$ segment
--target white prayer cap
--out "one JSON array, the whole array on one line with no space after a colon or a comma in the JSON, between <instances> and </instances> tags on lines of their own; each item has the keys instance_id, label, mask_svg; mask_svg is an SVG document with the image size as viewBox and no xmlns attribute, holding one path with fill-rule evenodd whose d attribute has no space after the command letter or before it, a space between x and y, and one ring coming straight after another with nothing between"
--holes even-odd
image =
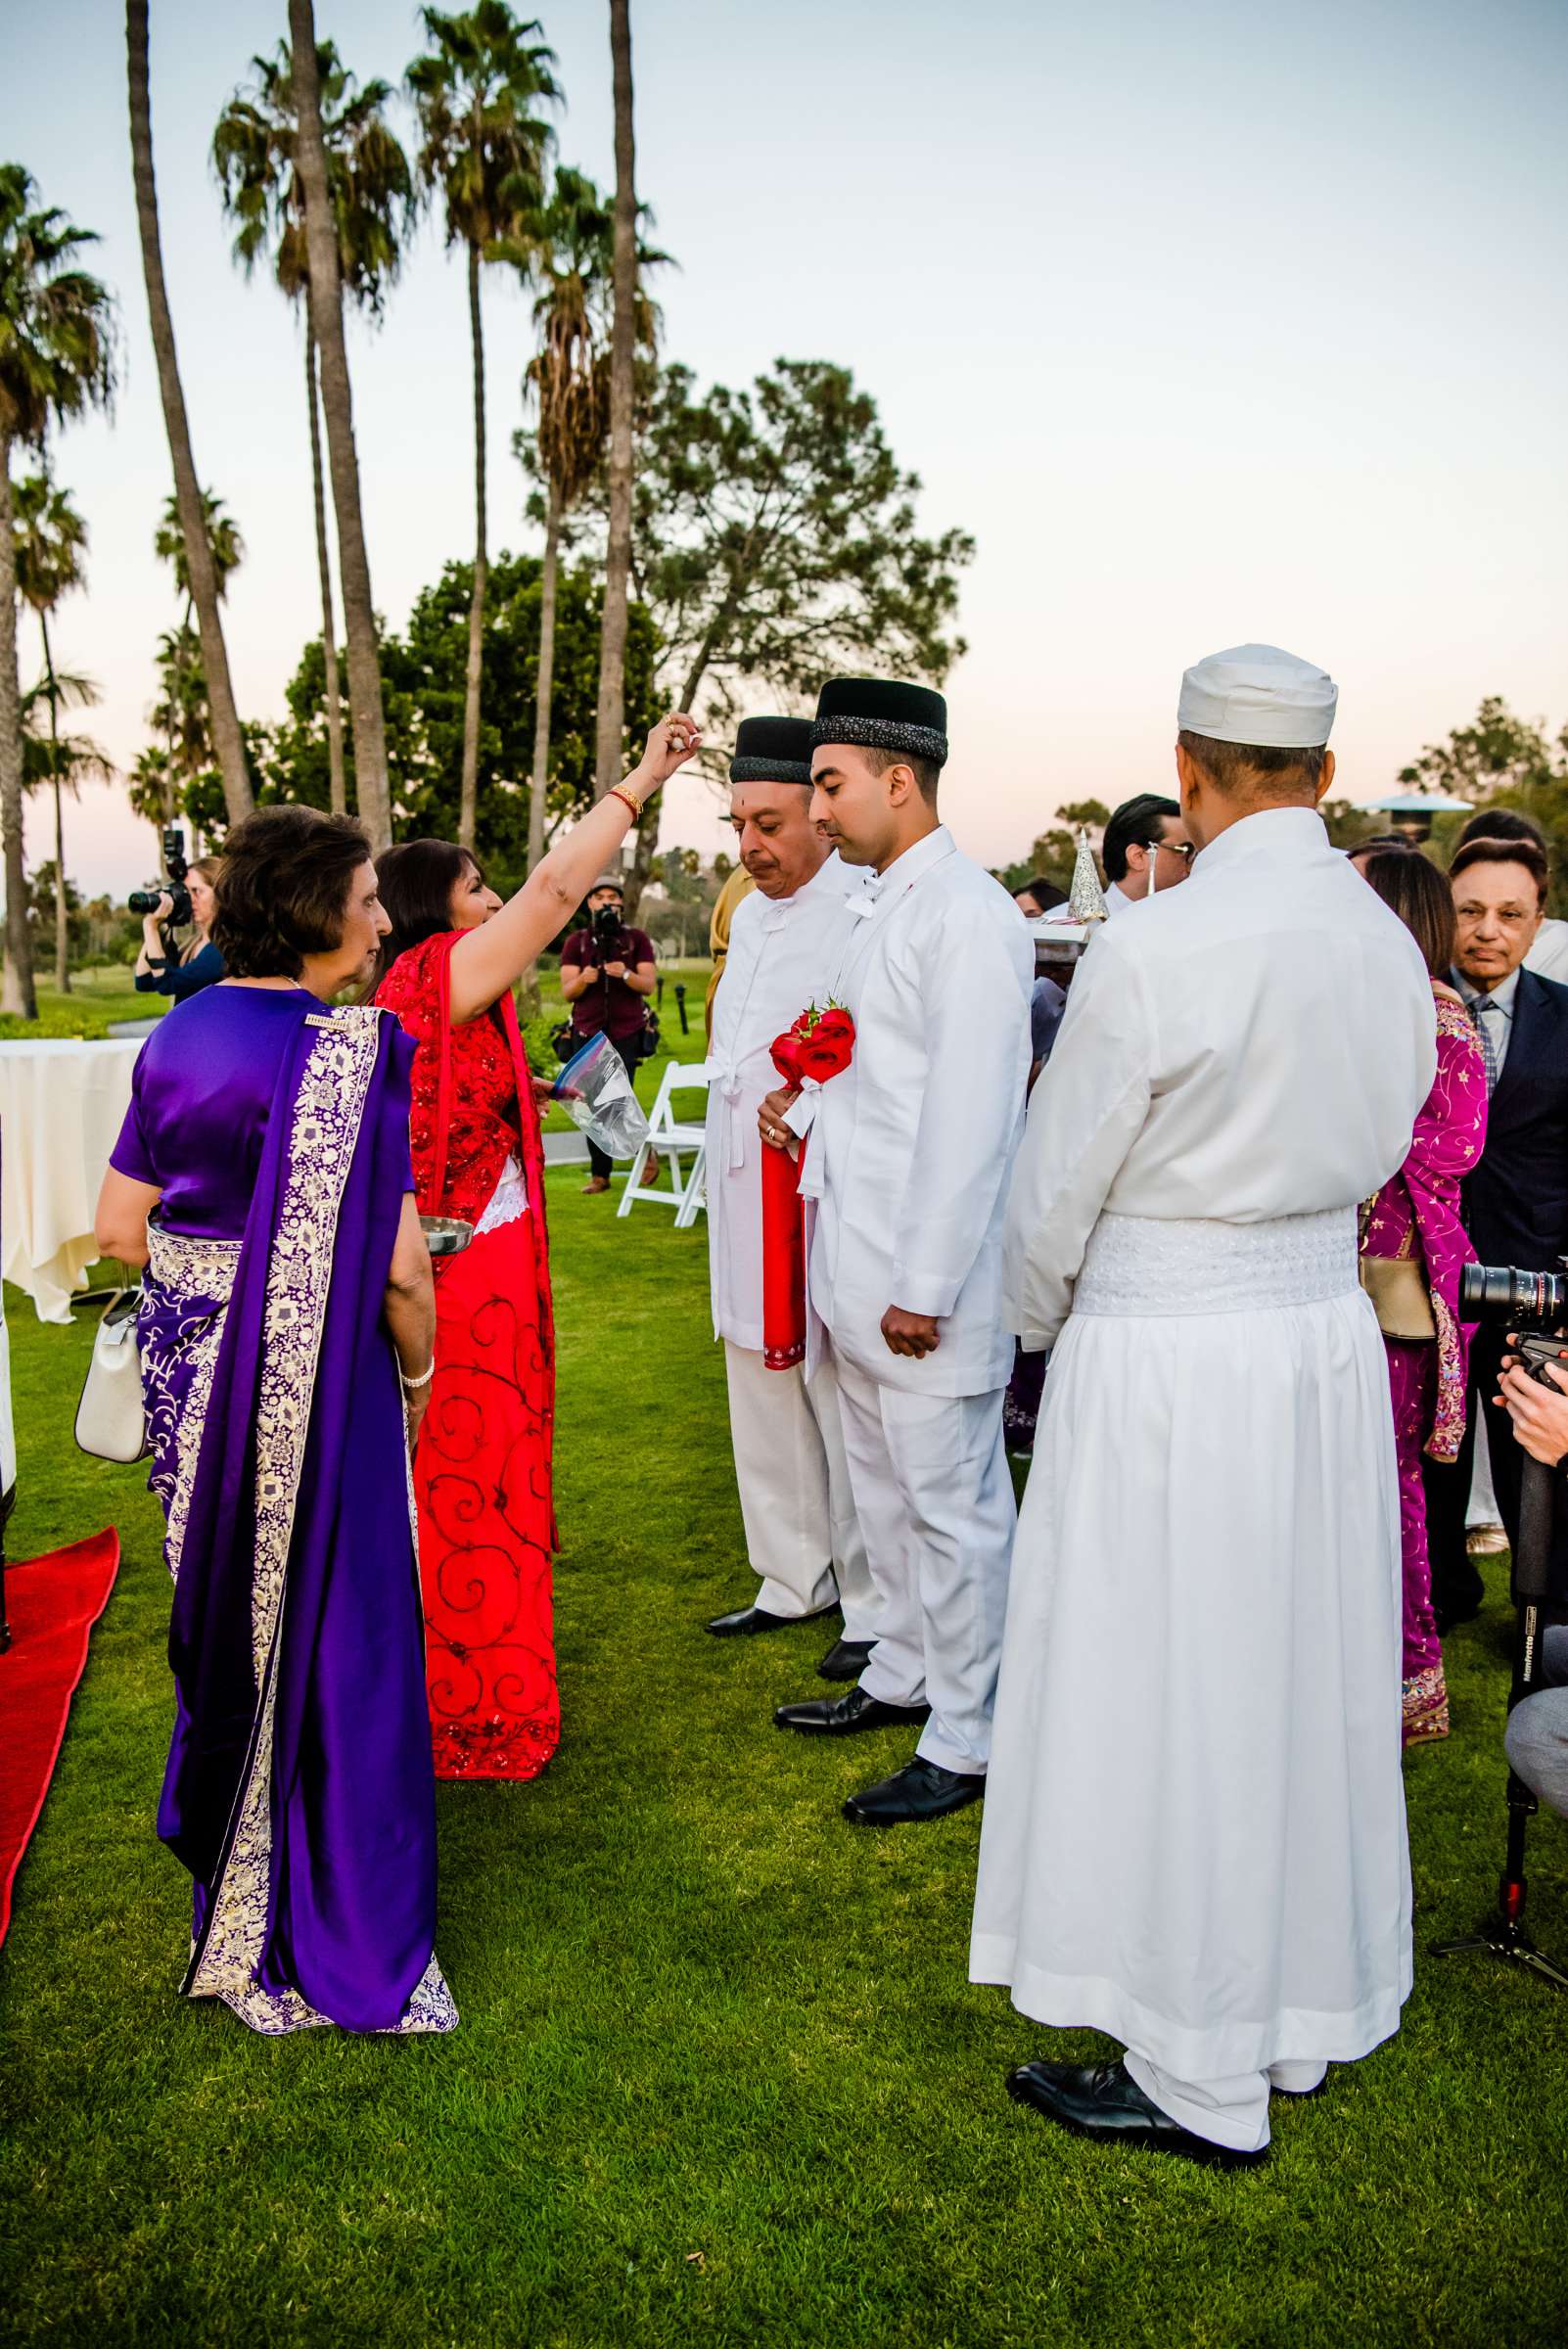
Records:
<instances>
[{"instance_id":1,"label":"white prayer cap","mask_svg":"<svg viewBox=\"0 0 1568 2349\"><path fill-rule=\"evenodd\" d=\"M1177 727L1217 740L1243 745L1288 749L1317 747L1327 743L1336 709L1338 688L1323 669L1270 645L1247 644L1211 655L1184 672L1178 705Z\"/></svg>"}]
</instances>

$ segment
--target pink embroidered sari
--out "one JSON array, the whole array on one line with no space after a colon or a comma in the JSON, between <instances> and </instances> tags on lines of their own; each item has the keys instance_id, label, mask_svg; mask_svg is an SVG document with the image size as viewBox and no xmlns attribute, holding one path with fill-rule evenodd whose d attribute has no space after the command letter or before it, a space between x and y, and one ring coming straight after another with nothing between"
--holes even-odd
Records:
<instances>
[{"instance_id":1,"label":"pink embroidered sari","mask_svg":"<svg viewBox=\"0 0 1568 2349\"><path fill-rule=\"evenodd\" d=\"M1441 1652L1432 1614L1421 1454L1449 1462L1456 1457L1464 1431L1467 1359L1472 1328L1457 1317L1460 1268L1476 1255L1460 1220L1460 1183L1482 1155L1488 1105L1483 1057L1471 1019L1458 1003L1441 994L1437 999L1437 1076L1416 1122L1409 1152L1402 1169L1373 1198L1363 1219L1361 1252L1365 1257L1417 1260L1423 1268L1437 1329L1435 1343L1386 1337L1400 1475L1405 1609L1405 1711L1407 1742L1447 1733L1448 1720Z\"/></svg>"}]
</instances>

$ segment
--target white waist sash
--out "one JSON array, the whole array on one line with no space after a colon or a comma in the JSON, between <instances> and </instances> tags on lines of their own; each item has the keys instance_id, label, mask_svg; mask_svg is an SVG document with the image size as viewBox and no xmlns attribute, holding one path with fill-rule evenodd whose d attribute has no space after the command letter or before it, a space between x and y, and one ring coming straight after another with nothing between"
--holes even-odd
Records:
<instances>
[{"instance_id":1,"label":"white waist sash","mask_svg":"<svg viewBox=\"0 0 1568 2349\"><path fill-rule=\"evenodd\" d=\"M1089 1238L1074 1297L1074 1313L1108 1315L1199 1315L1312 1304L1353 1293L1359 1288L1357 1213L1352 1206L1246 1224L1205 1220L1160 1220L1102 1214Z\"/></svg>"}]
</instances>

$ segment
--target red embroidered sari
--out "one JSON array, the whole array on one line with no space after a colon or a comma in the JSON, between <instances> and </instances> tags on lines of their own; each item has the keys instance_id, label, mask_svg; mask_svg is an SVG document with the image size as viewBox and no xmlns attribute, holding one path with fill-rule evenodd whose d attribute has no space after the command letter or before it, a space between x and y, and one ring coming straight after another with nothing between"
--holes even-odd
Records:
<instances>
[{"instance_id":1,"label":"red embroidered sari","mask_svg":"<svg viewBox=\"0 0 1568 2349\"><path fill-rule=\"evenodd\" d=\"M437 1265L437 1370L414 1462L427 1645L427 1681L437 1774L446 1778L532 1778L546 1766L559 1742L560 1719L554 1653L551 1559L555 1543L551 1468L555 1357L538 1119L510 994L488 1013L453 1028L449 1015L449 957L460 931L432 938L398 958L376 995L415 1040L410 1131L420 1212L494 1221L461 1254Z\"/></svg>"}]
</instances>

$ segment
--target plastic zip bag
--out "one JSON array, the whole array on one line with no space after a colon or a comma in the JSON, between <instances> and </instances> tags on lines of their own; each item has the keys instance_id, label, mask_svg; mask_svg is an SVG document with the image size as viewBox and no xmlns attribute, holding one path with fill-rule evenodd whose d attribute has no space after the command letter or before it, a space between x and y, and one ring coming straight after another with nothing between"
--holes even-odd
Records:
<instances>
[{"instance_id":1,"label":"plastic zip bag","mask_svg":"<svg viewBox=\"0 0 1568 2349\"><path fill-rule=\"evenodd\" d=\"M649 1136L649 1124L620 1054L603 1032L592 1036L566 1064L551 1090L551 1096L601 1150L614 1159L633 1156Z\"/></svg>"}]
</instances>

